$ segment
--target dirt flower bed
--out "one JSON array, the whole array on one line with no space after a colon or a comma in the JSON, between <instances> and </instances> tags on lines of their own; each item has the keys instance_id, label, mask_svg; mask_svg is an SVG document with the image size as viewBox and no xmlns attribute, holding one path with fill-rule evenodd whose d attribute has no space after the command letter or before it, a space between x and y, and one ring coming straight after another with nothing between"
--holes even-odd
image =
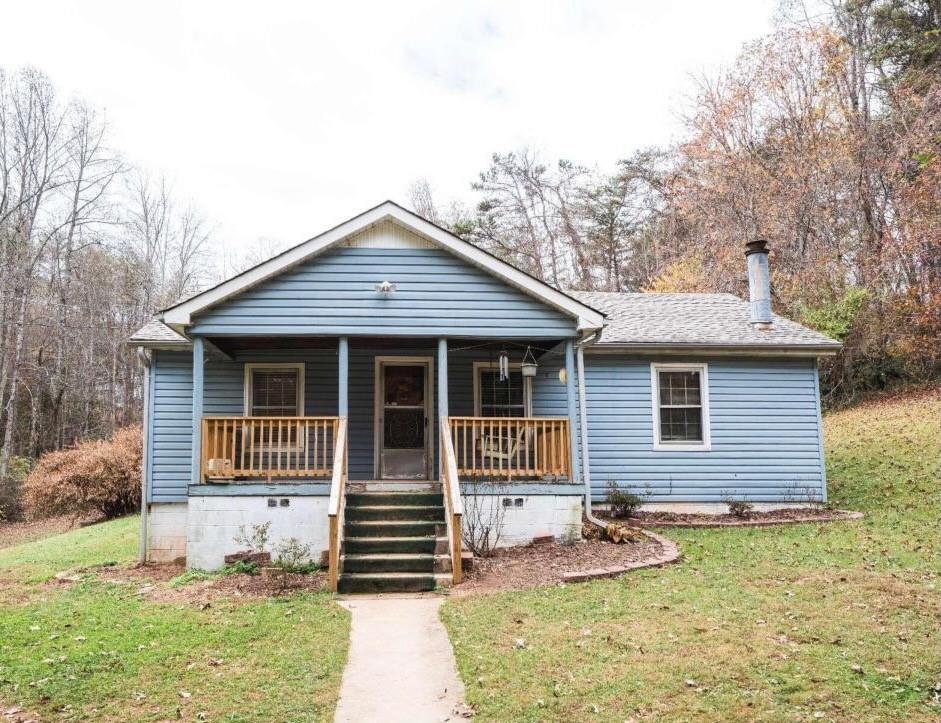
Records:
<instances>
[{"instance_id":1,"label":"dirt flower bed","mask_svg":"<svg viewBox=\"0 0 941 723\"><path fill-rule=\"evenodd\" d=\"M672 526L683 527L763 526L767 525L838 521L858 519L863 515L852 511L821 508L787 508L773 511L751 511L739 516L730 514L676 513L661 511L652 512L636 511L631 517L615 520L609 517L604 518L618 523L642 527Z\"/></svg>"},{"instance_id":2,"label":"dirt flower bed","mask_svg":"<svg viewBox=\"0 0 941 723\"><path fill-rule=\"evenodd\" d=\"M473 569L466 573L463 582L452 590L452 595L473 595L508 590L518 590L563 584L566 573L630 565L661 557L662 547L656 540L645 537L642 541L617 544L601 540L583 540L570 544L551 543L520 546L500 549L495 557L475 559Z\"/></svg>"},{"instance_id":3,"label":"dirt flower bed","mask_svg":"<svg viewBox=\"0 0 941 723\"><path fill-rule=\"evenodd\" d=\"M149 564L125 568L97 568L96 575L100 579L120 584L136 585L137 594L155 603L174 604L192 604L203 607L222 599L245 599L250 600L292 594L298 592L317 592L325 589L327 578L325 571L306 574L285 573L281 578L272 578L260 573L255 575L243 573L217 574L203 580L197 579L186 581L180 577L186 573L185 566L177 564Z\"/></svg>"}]
</instances>

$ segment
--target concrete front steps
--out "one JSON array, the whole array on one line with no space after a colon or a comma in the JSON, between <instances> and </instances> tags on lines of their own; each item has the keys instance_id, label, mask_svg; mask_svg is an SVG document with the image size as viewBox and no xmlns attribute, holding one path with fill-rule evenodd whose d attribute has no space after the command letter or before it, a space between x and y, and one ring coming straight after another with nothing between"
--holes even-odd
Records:
<instances>
[{"instance_id":1,"label":"concrete front steps","mask_svg":"<svg viewBox=\"0 0 941 723\"><path fill-rule=\"evenodd\" d=\"M443 498L440 486L429 486L417 488L387 488L371 486L351 489L347 494L344 516L342 572L339 581L339 593L419 592L434 590L438 585L450 581L450 564Z\"/></svg>"}]
</instances>

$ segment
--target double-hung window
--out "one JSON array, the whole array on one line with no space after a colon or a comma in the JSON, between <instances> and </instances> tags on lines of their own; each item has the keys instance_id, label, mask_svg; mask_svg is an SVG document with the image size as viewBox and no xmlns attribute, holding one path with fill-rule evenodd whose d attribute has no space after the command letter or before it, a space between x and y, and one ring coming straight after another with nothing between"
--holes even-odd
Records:
<instances>
[{"instance_id":1,"label":"double-hung window","mask_svg":"<svg viewBox=\"0 0 941 723\"><path fill-rule=\"evenodd\" d=\"M708 390L708 369L706 364L655 364L651 365L654 437L654 449L661 450L692 451L710 449Z\"/></svg>"},{"instance_id":2,"label":"double-hung window","mask_svg":"<svg viewBox=\"0 0 941 723\"><path fill-rule=\"evenodd\" d=\"M501 381L499 369L496 365L485 362L475 362L475 414L484 417L525 417L530 415L530 394L527 379L523 377L520 365L511 365L507 376Z\"/></svg>"},{"instance_id":3,"label":"double-hung window","mask_svg":"<svg viewBox=\"0 0 941 723\"><path fill-rule=\"evenodd\" d=\"M304 363L264 364L245 364L245 415L252 417L304 417ZM278 447L298 445L298 428L297 424L279 425L273 423L267 427L263 426L253 426L256 444Z\"/></svg>"}]
</instances>

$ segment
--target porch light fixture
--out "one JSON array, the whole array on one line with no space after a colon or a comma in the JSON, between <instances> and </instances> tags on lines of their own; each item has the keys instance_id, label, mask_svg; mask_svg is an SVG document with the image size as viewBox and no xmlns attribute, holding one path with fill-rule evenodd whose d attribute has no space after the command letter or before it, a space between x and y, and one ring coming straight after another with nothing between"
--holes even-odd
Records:
<instances>
[{"instance_id":1,"label":"porch light fixture","mask_svg":"<svg viewBox=\"0 0 941 723\"><path fill-rule=\"evenodd\" d=\"M538 365L530 347L527 347L521 365L521 370L523 378L530 377L536 377L538 368Z\"/></svg>"},{"instance_id":2,"label":"porch light fixture","mask_svg":"<svg viewBox=\"0 0 941 723\"><path fill-rule=\"evenodd\" d=\"M383 281L383 282L376 284L374 288L375 288L376 292L380 293L384 295L388 295L396 290L396 284L392 282L388 281Z\"/></svg>"}]
</instances>

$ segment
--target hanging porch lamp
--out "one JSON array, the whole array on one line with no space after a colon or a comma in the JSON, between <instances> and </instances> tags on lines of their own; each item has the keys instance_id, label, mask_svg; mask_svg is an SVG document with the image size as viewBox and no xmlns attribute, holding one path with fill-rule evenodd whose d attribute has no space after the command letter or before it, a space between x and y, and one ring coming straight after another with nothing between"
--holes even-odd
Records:
<instances>
[{"instance_id":1,"label":"hanging porch lamp","mask_svg":"<svg viewBox=\"0 0 941 723\"><path fill-rule=\"evenodd\" d=\"M530 347L528 345L521 364L521 370L523 378L530 377L536 377L538 368L538 365Z\"/></svg>"}]
</instances>

